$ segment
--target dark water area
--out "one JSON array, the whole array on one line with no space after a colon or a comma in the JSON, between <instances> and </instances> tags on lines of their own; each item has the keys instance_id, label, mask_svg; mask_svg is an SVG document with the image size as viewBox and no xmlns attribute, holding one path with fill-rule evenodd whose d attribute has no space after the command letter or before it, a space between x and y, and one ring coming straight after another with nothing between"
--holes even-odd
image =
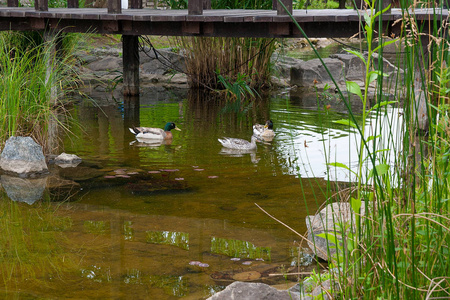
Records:
<instances>
[{"instance_id":1,"label":"dark water area","mask_svg":"<svg viewBox=\"0 0 450 300\"><path fill-rule=\"evenodd\" d=\"M298 248L301 238L265 214L255 204L302 234L306 232L305 217L314 213L327 197L327 181L336 177L336 172L328 172L324 158L337 152L348 159L349 133L343 126L331 122L343 118L343 114L293 92L285 91L273 93L257 101L236 105L196 91L180 90L143 90L138 108L108 94L89 92L93 100L82 99L71 111L75 121L70 126L71 134L61 136L63 145L59 151L78 155L84 161L75 168L51 165L51 172L58 178L73 183L69 189L50 189L48 181L44 199L31 204L2 200L3 209L9 210L8 216L14 220L26 213L35 218L38 225L26 226L18 221L18 228L41 228L40 222L57 225L45 226L46 238L38 242L27 241L39 249L48 243L58 246L44 252L51 255L36 265L30 258L29 269L22 263L14 268L33 274L33 279L23 280L18 274L3 283L4 296L28 299L54 298L95 299L203 299L222 289L238 277L232 278L237 274L249 271L259 271L261 282L288 286L296 277L269 276L269 274L302 271ZM243 154L224 151L217 138L234 137L250 140L253 123L263 123L268 119L273 120L276 136L272 141L259 143L256 152ZM175 122L182 131L174 131L172 143L140 143L127 129L132 126L161 127L168 121ZM40 236L43 231L39 230L28 237L32 239ZM14 265L2 266L2 272L10 270ZM324 148L332 150L328 155Z\"/></svg>"}]
</instances>

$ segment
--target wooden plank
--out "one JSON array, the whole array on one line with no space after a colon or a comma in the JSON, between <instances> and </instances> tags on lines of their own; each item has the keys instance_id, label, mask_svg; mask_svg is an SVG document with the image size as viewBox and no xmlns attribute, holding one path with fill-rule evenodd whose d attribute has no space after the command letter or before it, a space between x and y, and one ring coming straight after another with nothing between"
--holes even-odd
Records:
<instances>
[{"instance_id":1,"label":"wooden plank","mask_svg":"<svg viewBox=\"0 0 450 300\"><path fill-rule=\"evenodd\" d=\"M272 16L254 16L253 18L252 16L253 22L272 22L273 18Z\"/></svg>"},{"instance_id":2,"label":"wooden plank","mask_svg":"<svg viewBox=\"0 0 450 300\"><path fill-rule=\"evenodd\" d=\"M281 22L283 23L288 22L292 22L292 20L289 16L285 15L284 16L282 15L275 15L277 16L273 16L272 21L273 22Z\"/></svg>"},{"instance_id":3,"label":"wooden plank","mask_svg":"<svg viewBox=\"0 0 450 300\"><path fill-rule=\"evenodd\" d=\"M129 32L133 31L133 23L129 21L123 21L121 22L122 28L122 30L125 32Z\"/></svg>"},{"instance_id":4,"label":"wooden plank","mask_svg":"<svg viewBox=\"0 0 450 300\"><path fill-rule=\"evenodd\" d=\"M306 15L295 15L294 18L298 23L313 22L314 20L314 16L305 14Z\"/></svg>"},{"instance_id":5,"label":"wooden plank","mask_svg":"<svg viewBox=\"0 0 450 300\"><path fill-rule=\"evenodd\" d=\"M186 22L203 22L204 20L204 16L202 15L187 15L186 18Z\"/></svg>"},{"instance_id":6,"label":"wooden plank","mask_svg":"<svg viewBox=\"0 0 450 300\"><path fill-rule=\"evenodd\" d=\"M200 34L200 22L182 22L182 31L183 33L192 34Z\"/></svg>"},{"instance_id":7,"label":"wooden plank","mask_svg":"<svg viewBox=\"0 0 450 300\"><path fill-rule=\"evenodd\" d=\"M186 16L182 15L169 16L167 15L154 15L149 19L153 22L167 22L165 21L177 22L186 21Z\"/></svg>"},{"instance_id":8,"label":"wooden plank","mask_svg":"<svg viewBox=\"0 0 450 300\"><path fill-rule=\"evenodd\" d=\"M41 30L45 29L45 19L37 18L30 18L30 23L31 27L35 30Z\"/></svg>"},{"instance_id":9,"label":"wooden plank","mask_svg":"<svg viewBox=\"0 0 450 300\"><path fill-rule=\"evenodd\" d=\"M133 17L133 21L143 21L143 22L147 21L151 21L151 16L149 15L134 15Z\"/></svg>"},{"instance_id":10,"label":"wooden plank","mask_svg":"<svg viewBox=\"0 0 450 300\"><path fill-rule=\"evenodd\" d=\"M336 17L333 15L316 15L318 16L314 16L314 22L336 22Z\"/></svg>"},{"instance_id":11,"label":"wooden plank","mask_svg":"<svg viewBox=\"0 0 450 300\"><path fill-rule=\"evenodd\" d=\"M10 17L11 13L9 10L0 10L0 17L4 18L9 17Z\"/></svg>"},{"instance_id":12,"label":"wooden plank","mask_svg":"<svg viewBox=\"0 0 450 300\"><path fill-rule=\"evenodd\" d=\"M117 14L101 14L100 16L99 14L99 19L103 21L113 21L117 20Z\"/></svg>"},{"instance_id":13,"label":"wooden plank","mask_svg":"<svg viewBox=\"0 0 450 300\"><path fill-rule=\"evenodd\" d=\"M102 24L102 29L103 31L112 32L118 32L119 30L119 25L117 21L103 21Z\"/></svg>"},{"instance_id":14,"label":"wooden plank","mask_svg":"<svg viewBox=\"0 0 450 300\"><path fill-rule=\"evenodd\" d=\"M242 23L244 21L244 17L230 16L224 16L223 21L223 22L227 23L229 22L238 23Z\"/></svg>"},{"instance_id":15,"label":"wooden plank","mask_svg":"<svg viewBox=\"0 0 450 300\"><path fill-rule=\"evenodd\" d=\"M133 19L133 15L127 14L121 13L123 14L117 14L116 16L116 20L125 21L132 21Z\"/></svg>"},{"instance_id":16,"label":"wooden plank","mask_svg":"<svg viewBox=\"0 0 450 300\"><path fill-rule=\"evenodd\" d=\"M209 22L207 23L203 23L203 34L209 36L207 35L212 35L214 32L214 23Z\"/></svg>"},{"instance_id":17,"label":"wooden plank","mask_svg":"<svg viewBox=\"0 0 450 300\"><path fill-rule=\"evenodd\" d=\"M286 36L290 35L291 29L290 24L288 23L271 23L269 27L269 33L274 36Z\"/></svg>"},{"instance_id":18,"label":"wooden plank","mask_svg":"<svg viewBox=\"0 0 450 300\"><path fill-rule=\"evenodd\" d=\"M13 17L17 17L15 18L19 17L17 18L25 17L25 15L26 11L22 10L14 10L13 12L12 10L10 16Z\"/></svg>"}]
</instances>

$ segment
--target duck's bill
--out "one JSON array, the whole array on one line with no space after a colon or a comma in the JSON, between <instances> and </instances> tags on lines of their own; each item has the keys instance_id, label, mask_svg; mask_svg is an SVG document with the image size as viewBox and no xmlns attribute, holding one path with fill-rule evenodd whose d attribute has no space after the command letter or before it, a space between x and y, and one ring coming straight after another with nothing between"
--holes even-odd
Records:
<instances>
[{"instance_id":1,"label":"duck's bill","mask_svg":"<svg viewBox=\"0 0 450 300\"><path fill-rule=\"evenodd\" d=\"M173 129L180 131L181 131L181 129L177 127L176 127Z\"/></svg>"}]
</instances>

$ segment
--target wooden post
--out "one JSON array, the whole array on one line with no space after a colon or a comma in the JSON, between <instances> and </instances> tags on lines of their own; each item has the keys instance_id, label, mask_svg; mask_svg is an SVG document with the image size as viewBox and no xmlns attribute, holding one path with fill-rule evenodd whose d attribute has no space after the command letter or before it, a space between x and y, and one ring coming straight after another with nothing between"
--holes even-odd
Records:
<instances>
[{"instance_id":1,"label":"wooden post","mask_svg":"<svg viewBox=\"0 0 450 300\"><path fill-rule=\"evenodd\" d=\"M48 0L35 0L35 10L40 11L48 11Z\"/></svg>"},{"instance_id":2,"label":"wooden post","mask_svg":"<svg viewBox=\"0 0 450 300\"><path fill-rule=\"evenodd\" d=\"M203 0L203 10L210 10L211 8L211 0Z\"/></svg>"},{"instance_id":3,"label":"wooden post","mask_svg":"<svg viewBox=\"0 0 450 300\"><path fill-rule=\"evenodd\" d=\"M392 0L377 0L375 4L375 10L378 11L379 11L379 1L383 2L381 3L382 7L381 8L382 10L386 8L387 7L389 6L387 5L391 5L391 7L384 13L389 14L391 13L392 4Z\"/></svg>"},{"instance_id":4,"label":"wooden post","mask_svg":"<svg viewBox=\"0 0 450 300\"><path fill-rule=\"evenodd\" d=\"M129 8L134 9L142 9L143 7L143 5L142 0L129 0Z\"/></svg>"},{"instance_id":5,"label":"wooden post","mask_svg":"<svg viewBox=\"0 0 450 300\"><path fill-rule=\"evenodd\" d=\"M202 15L203 13L203 0L188 0L188 15Z\"/></svg>"},{"instance_id":6,"label":"wooden post","mask_svg":"<svg viewBox=\"0 0 450 300\"><path fill-rule=\"evenodd\" d=\"M18 7L18 0L7 0L7 6L10 7Z\"/></svg>"},{"instance_id":7,"label":"wooden post","mask_svg":"<svg viewBox=\"0 0 450 300\"><path fill-rule=\"evenodd\" d=\"M130 96L124 95L124 113L123 117L124 121L124 131L128 132L129 134L128 128L135 127L139 127L140 125L140 100L139 96Z\"/></svg>"},{"instance_id":8,"label":"wooden post","mask_svg":"<svg viewBox=\"0 0 450 300\"><path fill-rule=\"evenodd\" d=\"M79 1L77 0L68 0L68 8L79 8Z\"/></svg>"},{"instance_id":9,"label":"wooden post","mask_svg":"<svg viewBox=\"0 0 450 300\"><path fill-rule=\"evenodd\" d=\"M121 4L121 0L108 0L108 13L111 14L120 14L122 13Z\"/></svg>"},{"instance_id":10,"label":"wooden post","mask_svg":"<svg viewBox=\"0 0 450 300\"><path fill-rule=\"evenodd\" d=\"M272 0L272 10L277 10L278 2L278 0Z\"/></svg>"},{"instance_id":11,"label":"wooden post","mask_svg":"<svg viewBox=\"0 0 450 300\"><path fill-rule=\"evenodd\" d=\"M293 7L292 0L281 0L281 1L287 9L291 15L293 12ZM287 13L283 7L282 8L281 4L277 3L277 15L287 15Z\"/></svg>"},{"instance_id":12,"label":"wooden post","mask_svg":"<svg viewBox=\"0 0 450 300\"><path fill-rule=\"evenodd\" d=\"M139 95L139 67L138 36L124 35L122 36L123 58L123 94L129 96L134 96Z\"/></svg>"}]
</instances>

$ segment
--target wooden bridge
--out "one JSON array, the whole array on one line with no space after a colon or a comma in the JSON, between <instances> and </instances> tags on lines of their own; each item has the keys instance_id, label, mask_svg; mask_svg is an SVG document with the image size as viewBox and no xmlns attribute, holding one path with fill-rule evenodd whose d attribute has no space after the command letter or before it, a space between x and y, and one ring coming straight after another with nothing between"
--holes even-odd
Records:
<instances>
[{"instance_id":1,"label":"wooden bridge","mask_svg":"<svg viewBox=\"0 0 450 300\"><path fill-rule=\"evenodd\" d=\"M18 7L18 0L8 0L8 7L0 7L0 30L35 31L95 32L105 34L119 34L123 35L124 95L139 95L139 68L138 35L247 37L265 37L286 38L303 37L302 33L296 27L287 12L277 0L273 0L273 10L246 10L242 9L224 10L211 10L210 0L189 0L187 10L180 10L142 9L142 0L130 0L129 9L122 9L120 0L108 0L108 8L78 8L78 0L68 0L68 8L48 8L48 0L35 0L35 7ZM364 11L355 9L292 10L292 0L280 0L300 25L308 37L350 37L361 31ZM383 27L388 35L395 29L390 25L395 21L404 17L401 9L390 9L381 16ZM419 22L429 20L434 15L441 15L444 21L448 16L448 9L416 9L413 13ZM383 0L384 7L388 4L390 0Z\"/></svg>"}]
</instances>

